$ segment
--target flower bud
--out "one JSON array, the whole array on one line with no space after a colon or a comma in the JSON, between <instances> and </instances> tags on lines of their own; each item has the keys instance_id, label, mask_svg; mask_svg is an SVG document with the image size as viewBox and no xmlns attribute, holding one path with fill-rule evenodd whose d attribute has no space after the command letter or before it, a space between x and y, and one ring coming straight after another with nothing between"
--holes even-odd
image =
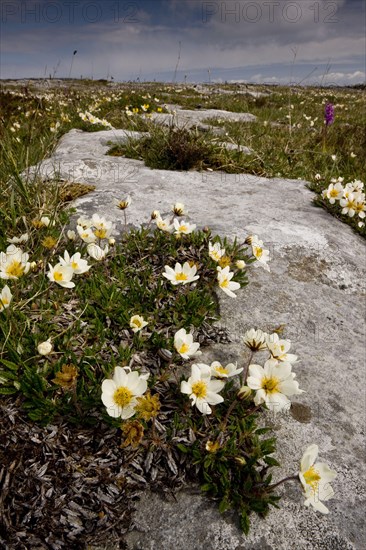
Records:
<instances>
[{"instance_id":1,"label":"flower bud","mask_svg":"<svg viewBox=\"0 0 366 550\"><path fill-rule=\"evenodd\" d=\"M245 385L241 387L238 392L237 397L238 400L246 400L250 398L252 394L252 389Z\"/></svg>"},{"instance_id":2,"label":"flower bud","mask_svg":"<svg viewBox=\"0 0 366 550\"><path fill-rule=\"evenodd\" d=\"M241 270L245 268L246 264L244 260L237 260L235 266L236 264L237 269L240 269Z\"/></svg>"},{"instance_id":3,"label":"flower bud","mask_svg":"<svg viewBox=\"0 0 366 550\"><path fill-rule=\"evenodd\" d=\"M160 212L158 210L154 210L151 214L151 220L159 219L161 216L160 217Z\"/></svg>"},{"instance_id":4,"label":"flower bud","mask_svg":"<svg viewBox=\"0 0 366 550\"><path fill-rule=\"evenodd\" d=\"M49 337L49 339L39 344L37 348L39 354L42 355L47 355L51 353L53 347L51 343L51 339Z\"/></svg>"},{"instance_id":5,"label":"flower bud","mask_svg":"<svg viewBox=\"0 0 366 550\"><path fill-rule=\"evenodd\" d=\"M217 441L212 441L208 440L205 447L206 450L211 453L215 453L220 447L220 443Z\"/></svg>"},{"instance_id":6,"label":"flower bud","mask_svg":"<svg viewBox=\"0 0 366 550\"><path fill-rule=\"evenodd\" d=\"M177 202L172 206L172 210L174 214L178 216L182 216L187 213L185 210L184 204L182 203Z\"/></svg>"}]
</instances>

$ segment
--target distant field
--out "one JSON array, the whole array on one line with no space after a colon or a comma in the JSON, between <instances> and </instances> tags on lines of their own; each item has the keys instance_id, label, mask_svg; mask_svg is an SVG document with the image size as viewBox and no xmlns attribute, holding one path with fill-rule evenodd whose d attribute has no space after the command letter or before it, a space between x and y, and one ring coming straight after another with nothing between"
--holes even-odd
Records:
<instances>
[{"instance_id":1,"label":"distant field","mask_svg":"<svg viewBox=\"0 0 366 550\"><path fill-rule=\"evenodd\" d=\"M0 134L2 145L0 155L0 198L12 173L20 173L27 167L50 155L60 136L73 128L94 132L109 127L151 132L150 139L139 144L131 143L129 147L116 153L143 159L153 167L167 167L171 169L185 169L194 168L249 173L271 178L276 177L297 178L308 181L316 203L351 225L354 230L365 236L364 219L357 215L341 214L342 209L337 201L333 206L321 193L340 178L343 185L356 180L362 182L363 192L366 166L366 111L365 107L366 91L362 86L351 88L336 88L292 87L261 85L174 85L158 83L133 83L111 84L106 81L76 80L1 81ZM250 156L218 146L218 137L208 132L197 132L172 133L151 121L151 112L165 112L164 103L178 105L187 109L208 108L253 113L258 121L245 123L224 121L214 117L206 122L221 128L226 142L250 147L253 152ZM334 123L324 128L324 110L327 103L334 105ZM161 152L163 144L176 151L168 163ZM192 165L185 163L184 156L196 160Z\"/></svg>"}]
</instances>

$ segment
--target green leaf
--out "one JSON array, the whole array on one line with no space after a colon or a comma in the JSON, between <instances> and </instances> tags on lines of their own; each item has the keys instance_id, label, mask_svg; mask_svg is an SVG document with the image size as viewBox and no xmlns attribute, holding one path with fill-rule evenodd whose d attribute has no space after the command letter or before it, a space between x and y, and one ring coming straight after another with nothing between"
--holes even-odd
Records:
<instances>
[{"instance_id":1,"label":"green leaf","mask_svg":"<svg viewBox=\"0 0 366 550\"><path fill-rule=\"evenodd\" d=\"M250 522L248 515L246 511L242 511L240 515L240 526L245 535L249 534Z\"/></svg>"},{"instance_id":2,"label":"green leaf","mask_svg":"<svg viewBox=\"0 0 366 550\"><path fill-rule=\"evenodd\" d=\"M184 453L188 453L189 451L189 449L184 445L180 443L179 442L176 446L180 451Z\"/></svg>"},{"instance_id":3,"label":"green leaf","mask_svg":"<svg viewBox=\"0 0 366 550\"><path fill-rule=\"evenodd\" d=\"M280 463L275 459L271 457L267 456L265 458L264 456L264 461L270 466L280 466Z\"/></svg>"},{"instance_id":4,"label":"green leaf","mask_svg":"<svg viewBox=\"0 0 366 550\"><path fill-rule=\"evenodd\" d=\"M228 497L225 497L220 501L219 506L219 510L221 514L230 508L230 503L227 498Z\"/></svg>"},{"instance_id":5,"label":"green leaf","mask_svg":"<svg viewBox=\"0 0 366 550\"><path fill-rule=\"evenodd\" d=\"M18 390L14 387L0 387L0 394L4 395L8 395L15 394L17 391Z\"/></svg>"},{"instance_id":6,"label":"green leaf","mask_svg":"<svg viewBox=\"0 0 366 550\"><path fill-rule=\"evenodd\" d=\"M11 370L16 371L18 370L19 367L20 366L12 362L5 359L0 359L0 363L2 364Z\"/></svg>"}]
</instances>

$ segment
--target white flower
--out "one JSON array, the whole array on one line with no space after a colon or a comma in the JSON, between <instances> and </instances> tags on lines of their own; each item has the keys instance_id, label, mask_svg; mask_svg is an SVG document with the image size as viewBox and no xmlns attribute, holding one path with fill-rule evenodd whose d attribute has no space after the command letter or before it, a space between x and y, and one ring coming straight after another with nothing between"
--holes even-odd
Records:
<instances>
[{"instance_id":1,"label":"white flower","mask_svg":"<svg viewBox=\"0 0 366 550\"><path fill-rule=\"evenodd\" d=\"M175 235L179 236L179 235L192 233L196 227L196 225L194 224L189 224L189 223L182 220L181 222L177 219L175 218L173 222L175 230Z\"/></svg>"},{"instance_id":2,"label":"white flower","mask_svg":"<svg viewBox=\"0 0 366 550\"><path fill-rule=\"evenodd\" d=\"M185 359L189 359L190 357L200 355L202 352L198 351L200 344L196 342L193 342L193 338L192 334L187 333L183 327L175 333L174 340L174 346L176 350L181 356L181 357Z\"/></svg>"},{"instance_id":3,"label":"white flower","mask_svg":"<svg viewBox=\"0 0 366 550\"><path fill-rule=\"evenodd\" d=\"M173 285L182 284L187 284L192 282L198 279L200 275L196 275L197 269L195 265L191 267L189 263L185 262L182 267L181 263L176 263L174 270L170 267L166 265L165 268L165 273L162 275L169 280Z\"/></svg>"},{"instance_id":4,"label":"white flower","mask_svg":"<svg viewBox=\"0 0 366 550\"><path fill-rule=\"evenodd\" d=\"M267 349L266 339L268 335L260 329L256 330L253 328L244 333L243 342L250 350L254 351L258 351L262 350Z\"/></svg>"},{"instance_id":5,"label":"white flower","mask_svg":"<svg viewBox=\"0 0 366 550\"><path fill-rule=\"evenodd\" d=\"M108 245L105 245L104 249L94 243L90 243L87 247L87 251L90 256L94 259L98 261L100 261L104 259L109 250L109 249Z\"/></svg>"},{"instance_id":6,"label":"white flower","mask_svg":"<svg viewBox=\"0 0 366 550\"><path fill-rule=\"evenodd\" d=\"M268 271L270 271L270 269L266 262L270 261L269 255L269 251L263 248L263 242L258 239L257 235L250 236L250 243L252 248L252 252L257 261L254 265L258 268L258 264Z\"/></svg>"},{"instance_id":7,"label":"white flower","mask_svg":"<svg viewBox=\"0 0 366 550\"><path fill-rule=\"evenodd\" d=\"M344 198L340 200L340 206L342 206L342 214L348 214L349 217L353 217L356 211L357 207L357 202L355 198L353 193L350 193L347 198Z\"/></svg>"},{"instance_id":8,"label":"white flower","mask_svg":"<svg viewBox=\"0 0 366 550\"><path fill-rule=\"evenodd\" d=\"M321 180L322 178L322 177L318 172L316 175L315 173L314 179L317 180Z\"/></svg>"},{"instance_id":9,"label":"white flower","mask_svg":"<svg viewBox=\"0 0 366 550\"><path fill-rule=\"evenodd\" d=\"M28 262L29 256L27 253L23 253L21 249L12 244L6 248L6 253L0 251L0 278L5 279L17 279L28 272L30 268L30 263Z\"/></svg>"},{"instance_id":10,"label":"white flower","mask_svg":"<svg viewBox=\"0 0 366 550\"><path fill-rule=\"evenodd\" d=\"M219 266L217 268L218 273L217 274L217 278L219 286L227 295L231 297L236 298L236 296L233 291L240 289L240 284L231 280L234 275L234 272L230 272L230 266L225 267L224 269Z\"/></svg>"},{"instance_id":11,"label":"white flower","mask_svg":"<svg viewBox=\"0 0 366 550\"><path fill-rule=\"evenodd\" d=\"M357 155L353 152L350 153L351 158L355 158Z\"/></svg>"},{"instance_id":12,"label":"white flower","mask_svg":"<svg viewBox=\"0 0 366 550\"><path fill-rule=\"evenodd\" d=\"M336 184L331 183L328 187L326 191L326 196L329 200L330 204L334 204L336 200L338 200L342 199L344 191L344 189L341 183L337 182Z\"/></svg>"},{"instance_id":13,"label":"white flower","mask_svg":"<svg viewBox=\"0 0 366 550\"><path fill-rule=\"evenodd\" d=\"M6 285L5 285L2 290L0 294L0 312L9 307L10 303L12 299L12 294L8 286Z\"/></svg>"},{"instance_id":14,"label":"white flower","mask_svg":"<svg viewBox=\"0 0 366 550\"><path fill-rule=\"evenodd\" d=\"M107 379L102 382L102 394L101 398L103 403L106 407L109 415L115 418L121 417L124 420L132 417L135 413L135 407L137 403L137 398L143 395L147 389L147 380L150 374L139 375L138 371L132 371L127 367L122 367L116 366L112 379Z\"/></svg>"},{"instance_id":15,"label":"white flower","mask_svg":"<svg viewBox=\"0 0 366 550\"><path fill-rule=\"evenodd\" d=\"M331 159L334 161L336 161L337 158L335 154L333 154L332 156L331 154Z\"/></svg>"},{"instance_id":16,"label":"white flower","mask_svg":"<svg viewBox=\"0 0 366 550\"><path fill-rule=\"evenodd\" d=\"M259 365L253 364L249 366L249 376L247 380L247 385L252 389L257 391L254 400L256 406L264 402L270 410L276 412L288 409L291 403L287 396L297 395L303 393L299 388L298 382L295 381L291 372L291 365L288 363L279 363L274 359L270 359L265 362L264 368Z\"/></svg>"},{"instance_id":17,"label":"white flower","mask_svg":"<svg viewBox=\"0 0 366 550\"><path fill-rule=\"evenodd\" d=\"M174 230L174 225L170 223L170 221L168 218L164 219L160 218L162 217L157 217L155 221L156 221L156 224L159 229L165 232L172 233Z\"/></svg>"},{"instance_id":18,"label":"white flower","mask_svg":"<svg viewBox=\"0 0 366 550\"><path fill-rule=\"evenodd\" d=\"M94 234L97 238L102 239L109 238L112 232L113 228L113 224L112 222L107 220L103 217L98 215L99 214L93 214L92 219L92 224L94 227Z\"/></svg>"},{"instance_id":19,"label":"white flower","mask_svg":"<svg viewBox=\"0 0 366 550\"><path fill-rule=\"evenodd\" d=\"M77 225L79 225L84 229L90 228L92 226L92 222L91 219L83 217L79 217L77 221Z\"/></svg>"},{"instance_id":20,"label":"white flower","mask_svg":"<svg viewBox=\"0 0 366 550\"><path fill-rule=\"evenodd\" d=\"M305 451L301 461L299 476L301 482L304 489L304 495L306 499L303 505L307 506L311 505L318 511L324 514L328 514L330 510L320 501L326 501L330 499L334 496L334 491L330 485L330 482L334 480L337 475L335 471L331 470L327 464L318 462L318 463L315 462L318 455L318 446L312 443Z\"/></svg>"},{"instance_id":21,"label":"white flower","mask_svg":"<svg viewBox=\"0 0 366 550\"><path fill-rule=\"evenodd\" d=\"M193 364L191 367L191 375L188 381L181 381L181 393L188 394L192 402L192 407L194 404L203 415L211 414L212 410L209 405L214 405L223 402L223 397L218 394L224 387L225 383L219 380L211 380L211 370L209 366L205 364Z\"/></svg>"},{"instance_id":22,"label":"white flower","mask_svg":"<svg viewBox=\"0 0 366 550\"><path fill-rule=\"evenodd\" d=\"M209 241L209 254L210 258L217 262L221 259L221 257L225 255L225 248L221 248L221 246L219 242L217 242L213 244Z\"/></svg>"},{"instance_id":23,"label":"white flower","mask_svg":"<svg viewBox=\"0 0 366 550\"><path fill-rule=\"evenodd\" d=\"M137 315L133 315L130 320L130 326L134 333L135 333L143 329L148 324L144 319L142 316Z\"/></svg>"},{"instance_id":24,"label":"white flower","mask_svg":"<svg viewBox=\"0 0 366 550\"><path fill-rule=\"evenodd\" d=\"M243 370L243 368L237 368L237 364L231 363L227 364L225 368L220 362L216 361L215 361L213 362L212 362L210 367L212 376L216 377L217 378L229 378L241 373Z\"/></svg>"},{"instance_id":25,"label":"white flower","mask_svg":"<svg viewBox=\"0 0 366 550\"><path fill-rule=\"evenodd\" d=\"M294 364L297 360L297 355L287 353L291 346L291 341L283 339L279 339L278 333L274 333L267 336L266 340L267 346L273 358L279 361Z\"/></svg>"},{"instance_id":26,"label":"white flower","mask_svg":"<svg viewBox=\"0 0 366 550\"><path fill-rule=\"evenodd\" d=\"M73 256L70 257L66 249L64 253L64 258L59 257L60 263L62 265L71 267L75 275L76 274L82 274L88 271L91 267L87 262L87 260L81 258L80 252L76 252Z\"/></svg>"},{"instance_id":27,"label":"white flower","mask_svg":"<svg viewBox=\"0 0 366 550\"><path fill-rule=\"evenodd\" d=\"M93 243L95 242L97 238L93 231L91 227L85 228L81 225L77 225L77 231L82 240L87 243Z\"/></svg>"},{"instance_id":28,"label":"white flower","mask_svg":"<svg viewBox=\"0 0 366 550\"><path fill-rule=\"evenodd\" d=\"M241 270L245 268L246 266L246 264L244 260L237 260L235 264L237 268L237 269Z\"/></svg>"},{"instance_id":29,"label":"white flower","mask_svg":"<svg viewBox=\"0 0 366 550\"><path fill-rule=\"evenodd\" d=\"M72 268L68 266L63 266L60 262L53 267L49 263L49 271L47 275L51 282L55 282L61 286L65 288L72 288L76 286L71 280L73 276L74 272Z\"/></svg>"},{"instance_id":30,"label":"white flower","mask_svg":"<svg viewBox=\"0 0 366 550\"><path fill-rule=\"evenodd\" d=\"M119 209L124 210L128 208L131 205L132 201L132 200L129 194L127 197L119 201L118 199L117 201L117 205Z\"/></svg>"},{"instance_id":31,"label":"white flower","mask_svg":"<svg viewBox=\"0 0 366 550\"><path fill-rule=\"evenodd\" d=\"M355 180L346 185L352 186L352 189L363 192L364 187L364 183L360 180Z\"/></svg>"},{"instance_id":32,"label":"white flower","mask_svg":"<svg viewBox=\"0 0 366 550\"><path fill-rule=\"evenodd\" d=\"M27 242L29 237L28 233L24 233L26 234L23 234L19 237L8 238L7 241L10 243L15 244L19 244L25 242Z\"/></svg>"},{"instance_id":33,"label":"white flower","mask_svg":"<svg viewBox=\"0 0 366 550\"><path fill-rule=\"evenodd\" d=\"M41 355L47 355L51 353L53 347L51 343L51 338L50 338L45 341L40 343L37 347L38 353Z\"/></svg>"}]
</instances>

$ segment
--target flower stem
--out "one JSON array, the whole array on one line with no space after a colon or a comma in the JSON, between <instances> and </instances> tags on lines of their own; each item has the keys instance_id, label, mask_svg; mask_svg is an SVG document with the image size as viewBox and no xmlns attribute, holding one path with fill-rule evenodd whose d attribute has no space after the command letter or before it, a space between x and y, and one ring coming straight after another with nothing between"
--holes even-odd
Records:
<instances>
[{"instance_id":1,"label":"flower stem","mask_svg":"<svg viewBox=\"0 0 366 550\"><path fill-rule=\"evenodd\" d=\"M249 367L251 363L254 353L255 352L251 351L247 364L245 368L243 377L242 378L242 385L245 385L247 380Z\"/></svg>"},{"instance_id":2,"label":"flower stem","mask_svg":"<svg viewBox=\"0 0 366 550\"><path fill-rule=\"evenodd\" d=\"M222 424L221 425L221 430L224 431L225 429L230 415L238 403L239 402L238 399L235 399L231 404L226 414Z\"/></svg>"},{"instance_id":3,"label":"flower stem","mask_svg":"<svg viewBox=\"0 0 366 550\"><path fill-rule=\"evenodd\" d=\"M284 478L278 482L269 486L268 489L268 490L272 490L283 483L284 483L288 481L294 481L296 480L300 482L298 475L292 475L294 476L289 476L285 478Z\"/></svg>"}]
</instances>

